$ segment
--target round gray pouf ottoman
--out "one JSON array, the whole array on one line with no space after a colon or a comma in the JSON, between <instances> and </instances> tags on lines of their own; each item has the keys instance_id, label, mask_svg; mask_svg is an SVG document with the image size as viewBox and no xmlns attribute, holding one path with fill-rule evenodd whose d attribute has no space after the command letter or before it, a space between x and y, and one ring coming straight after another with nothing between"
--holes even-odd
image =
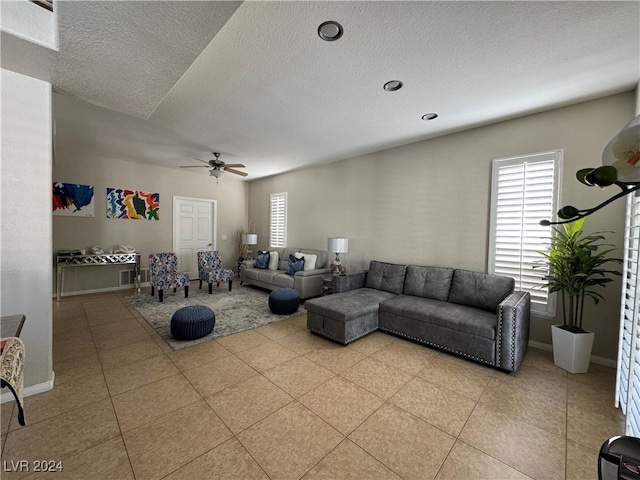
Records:
<instances>
[{"instance_id":1,"label":"round gray pouf ottoman","mask_svg":"<svg viewBox=\"0 0 640 480\"><path fill-rule=\"evenodd\" d=\"M172 315L170 327L172 336L179 340L192 340L200 338L207 335L212 332L215 324L215 314L211 308L203 305L195 305L180 308Z\"/></svg>"},{"instance_id":2,"label":"round gray pouf ottoman","mask_svg":"<svg viewBox=\"0 0 640 480\"><path fill-rule=\"evenodd\" d=\"M271 292L269 296L269 308L274 314L287 315L296 312L300 304L300 300L298 292L294 289L288 288L281 288Z\"/></svg>"}]
</instances>

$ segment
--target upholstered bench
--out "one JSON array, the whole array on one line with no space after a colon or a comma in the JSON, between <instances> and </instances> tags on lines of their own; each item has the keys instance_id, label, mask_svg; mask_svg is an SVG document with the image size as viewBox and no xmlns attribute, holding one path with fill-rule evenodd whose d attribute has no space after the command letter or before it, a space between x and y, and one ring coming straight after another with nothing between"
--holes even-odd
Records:
<instances>
[{"instance_id":1,"label":"upholstered bench","mask_svg":"<svg viewBox=\"0 0 640 480\"><path fill-rule=\"evenodd\" d=\"M213 331L215 323L215 313L209 307L202 305L196 305L179 308L172 316L170 327L172 336L179 340L194 340L205 336Z\"/></svg>"},{"instance_id":2,"label":"upholstered bench","mask_svg":"<svg viewBox=\"0 0 640 480\"><path fill-rule=\"evenodd\" d=\"M300 300L298 292L294 289L290 288L281 288L275 290L270 293L268 301L270 310L275 314L282 315L288 315L297 311L300 305Z\"/></svg>"},{"instance_id":3,"label":"upholstered bench","mask_svg":"<svg viewBox=\"0 0 640 480\"><path fill-rule=\"evenodd\" d=\"M395 296L395 294L370 288L363 288L334 295L330 295L305 301L305 308L307 312L307 328L312 332L329 338L345 345L361 337L378 329L379 303Z\"/></svg>"}]
</instances>

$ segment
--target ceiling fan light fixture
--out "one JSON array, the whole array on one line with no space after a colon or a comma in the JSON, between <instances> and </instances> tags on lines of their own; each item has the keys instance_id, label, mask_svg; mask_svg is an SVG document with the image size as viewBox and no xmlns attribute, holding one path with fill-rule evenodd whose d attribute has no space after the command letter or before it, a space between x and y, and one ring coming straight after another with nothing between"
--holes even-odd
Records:
<instances>
[{"instance_id":1,"label":"ceiling fan light fixture","mask_svg":"<svg viewBox=\"0 0 640 480\"><path fill-rule=\"evenodd\" d=\"M326 41L333 41L337 40L342 37L343 32L343 28L338 22L334 21L326 21L319 25L317 32L320 38Z\"/></svg>"},{"instance_id":2,"label":"ceiling fan light fixture","mask_svg":"<svg viewBox=\"0 0 640 480\"><path fill-rule=\"evenodd\" d=\"M396 91L403 87L403 82L402 82L398 80L393 80L385 83L383 87L385 91Z\"/></svg>"},{"instance_id":3,"label":"ceiling fan light fixture","mask_svg":"<svg viewBox=\"0 0 640 480\"><path fill-rule=\"evenodd\" d=\"M421 118L426 121L431 120L432 120L438 117L438 114L434 113L428 113L424 115Z\"/></svg>"},{"instance_id":4,"label":"ceiling fan light fixture","mask_svg":"<svg viewBox=\"0 0 640 480\"><path fill-rule=\"evenodd\" d=\"M210 176L214 176L214 177L218 178L221 176L222 172L220 169L215 168L210 171Z\"/></svg>"}]
</instances>

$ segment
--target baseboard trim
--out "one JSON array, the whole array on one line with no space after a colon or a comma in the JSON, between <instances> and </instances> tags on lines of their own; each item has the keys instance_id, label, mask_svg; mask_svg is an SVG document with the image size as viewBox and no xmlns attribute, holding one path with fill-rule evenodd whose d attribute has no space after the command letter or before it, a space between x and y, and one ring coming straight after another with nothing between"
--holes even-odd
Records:
<instances>
[{"instance_id":1,"label":"baseboard trim","mask_svg":"<svg viewBox=\"0 0 640 480\"><path fill-rule=\"evenodd\" d=\"M49 381L27 387L23 388L22 393L23 398L27 397L48 391L53 389L55 378L55 374L52 370L51 377ZM8 392L0 394L0 403L5 403L16 400L11 392L7 391Z\"/></svg>"},{"instance_id":2,"label":"baseboard trim","mask_svg":"<svg viewBox=\"0 0 640 480\"><path fill-rule=\"evenodd\" d=\"M590 360L591 362L609 367L616 368L618 363L614 360L602 357L591 355ZM553 345L535 341L529 341L529 346L547 351L553 351Z\"/></svg>"},{"instance_id":3,"label":"baseboard trim","mask_svg":"<svg viewBox=\"0 0 640 480\"><path fill-rule=\"evenodd\" d=\"M117 287L110 287L98 289L94 289L86 290L79 291L65 292L61 294L61 298L72 296L81 295L85 295L99 293L104 293L116 291L130 290L134 290L136 286L130 285L124 285ZM150 286L150 283L141 283L141 288ZM52 293L52 298L56 299L56 293Z\"/></svg>"}]
</instances>

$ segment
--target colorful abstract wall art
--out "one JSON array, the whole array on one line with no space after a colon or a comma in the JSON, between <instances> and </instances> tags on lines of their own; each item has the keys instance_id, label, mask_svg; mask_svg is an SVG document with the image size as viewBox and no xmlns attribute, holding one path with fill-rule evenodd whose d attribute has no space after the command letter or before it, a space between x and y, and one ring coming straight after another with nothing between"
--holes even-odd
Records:
<instances>
[{"instance_id":1,"label":"colorful abstract wall art","mask_svg":"<svg viewBox=\"0 0 640 480\"><path fill-rule=\"evenodd\" d=\"M94 217L94 187L90 185L86 185L57 182L53 182L53 215L84 217Z\"/></svg>"},{"instance_id":2,"label":"colorful abstract wall art","mask_svg":"<svg viewBox=\"0 0 640 480\"><path fill-rule=\"evenodd\" d=\"M107 188L107 218L132 219L138 219L159 220L159 193L149 193L119 188Z\"/></svg>"}]
</instances>

